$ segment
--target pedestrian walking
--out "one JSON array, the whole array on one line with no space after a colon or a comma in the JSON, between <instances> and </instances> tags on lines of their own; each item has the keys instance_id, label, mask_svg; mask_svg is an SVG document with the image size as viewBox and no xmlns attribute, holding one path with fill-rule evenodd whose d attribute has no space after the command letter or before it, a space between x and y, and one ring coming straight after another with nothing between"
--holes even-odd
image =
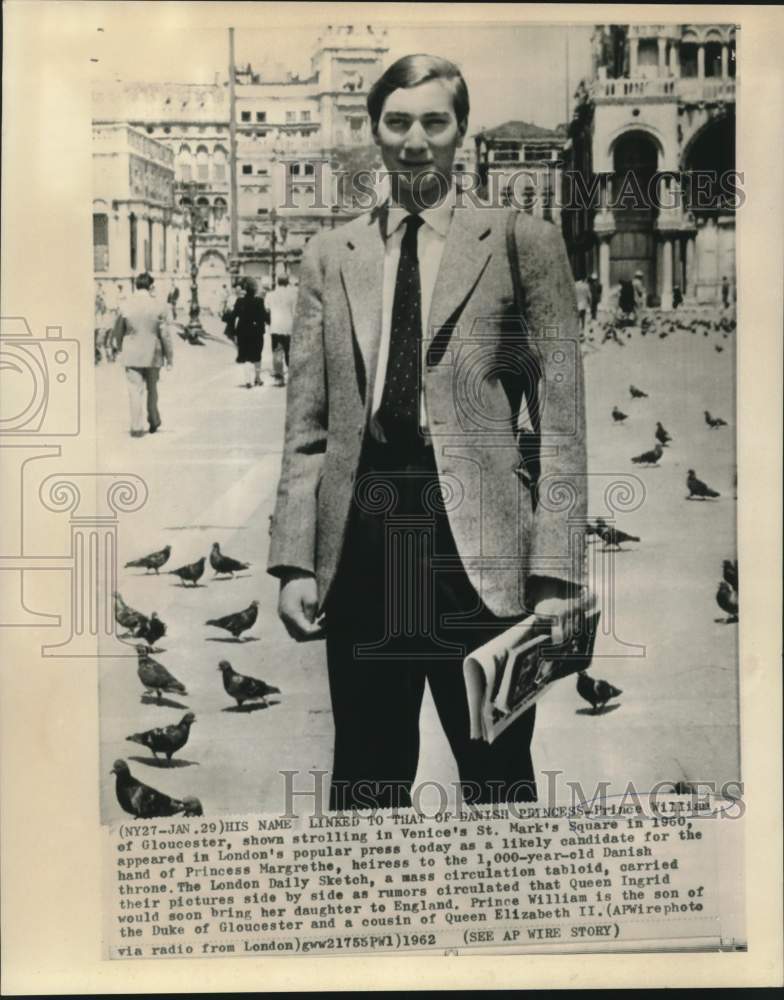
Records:
<instances>
[{"instance_id":1,"label":"pedestrian walking","mask_svg":"<svg viewBox=\"0 0 784 1000\"><path fill-rule=\"evenodd\" d=\"M238 350L236 362L245 366L246 378L245 387L251 389L253 385L262 386L261 365L265 328L269 318L264 299L257 296L258 286L254 278L246 277L243 281L244 295L237 299L228 322L229 334L236 341Z\"/></svg>"},{"instance_id":2,"label":"pedestrian walking","mask_svg":"<svg viewBox=\"0 0 784 1000\"><path fill-rule=\"evenodd\" d=\"M635 302L635 310L638 315L644 310L647 304L647 293L642 270L637 270L634 275L633 286Z\"/></svg>"},{"instance_id":3,"label":"pedestrian walking","mask_svg":"<svg viewBox=\"0 0 784 1000\"><path fill-rule=\"evenodd\" d=\"M602 291L602 285L598 278L597 272L593 272L588 280L591 296L591 317L594 321L597 316L598 306L601 301Z\"/></svg>"},{"instance_id":4,"label":"pedestrian walking","mask_svg":"<svg viewBox=\"0 0 784 1000\"><path fill-rule=\"evenodd\" d=\"M585 279L579 279L575 284L575 289L581 333L584 335L586 319L592 307L590 286Z\"/></svg>"},{"instance_id":5,"label":"pedestrian walking","mask_svg":"<svg viewBox=\"0 0 784 1000\"><path fill-rule=\"evenodd\" d=\"M721 283L721 295L723 307L728 309L730 302L730 285L727 277L723 275Z\"/></svg>"},{"instance_id":6,"label":"pedestrian walking","mask_svg":"<svg viewBox=\"0 0 784 1000\"><path fill-rule=\"evenodd\" d=\"M170 309L170 313L172 321L176 321L177 317L177 307L180 293L179 288L173 281L172 283L172 287L167 297L167 302Z\"/></svg>"},{"instance_id":7,"label":"pedestrian walking","mask_svg":"<svg viewBox=\"0 0 784 1000\"><path fill-rule=\"evenodd\" d=\"M168 331L166 311L155 298L152 292L154 278L144 271L135 278L136 294L119 307L112 338L121 354L121 360L125 367L129 390L131 437L141 437L144 433L145 407L149 433L154 433L161 427L161 418L158 406L158 384L161 367L171 368L173 364L172 342Z\"/></svg>"},{"instance_id":8,"label":"pedestrian walking","mask_svg":"<svg viewBox=\"0 0 784 1000\"><path fill-rule=\"evenodd\" d=\"M290 285L288 276L284 275L278 279L277 286L271 290L265 298L269 312L273 359L273 370L275 385L285 386L289 362L290 340L297 295L296 289Z\"/></svg>"},{"instance_id":9,"label":"pedestrian walking","mask_svg":"<svg viewBox=\"0 0 784 1000\"><path fill-rule=\"evenodd\" d=\"M105 298L102 289L98 287L95 295L94 314L94 360L96 365L100 364L102 359L110 360L107 344L109 337L109 314Z\"/></svg>"},{"instance_id":10,"label":"pedestrian walking","mask_svg":"<svg viewBox=\"0 0 784 1000\"><path fill-rule=\"evenodd\" d=\"M505 323L486 319L509 315L511 300L531 331L547 330L565 343L577 339L578 322L573 280L560 231L554 225L510 208L488 211L465 202L457 211L452 176L455 155L468 130L469 93L458 67L445 59L422 54L403 57L386 70L370 90L367 101L372 132L390 179L390 198L384 205L312 238L304 251L293 341L283 457L267 571L280 579L279 614L291 636L300 641L324 637L335 732L330 808L409 805L419 757L419 714L427 683L456 761L466 802L529 801L537 797L531 749L535 709L525 713L491 744L471 739L462 664L464 655L525 616L527 609L560 616L584 582L570 523L585 516L587 485L581 356L564 366L560 350L535 351ZM533 500L540 477L567 487L572 497L569 507ZM460 402L467 391L496 418L476 421L466 436ZM459 370L458 355L470 342L472 363ZM548 387L546 407L538 408L539 374ZM445 443L460 439L460 457ZM558 433L558 447L539 447ZM518 427L524 408L532 425ZM510 416L504 433L496 415Z\"/></svg>"}]
</instances>

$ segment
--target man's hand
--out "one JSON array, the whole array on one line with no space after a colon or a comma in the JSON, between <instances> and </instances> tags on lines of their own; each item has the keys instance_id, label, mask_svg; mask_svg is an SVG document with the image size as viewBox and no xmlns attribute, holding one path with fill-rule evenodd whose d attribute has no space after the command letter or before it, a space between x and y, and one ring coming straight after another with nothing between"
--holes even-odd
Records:
<instances>
[{"instance_id":1,"label":"man's hand","mask_svg":"<svg viewBox=\"0 0 784 1000\"><path fill-rule=\"evenodd\" d=\"M589 613L595 606L595 595L586 595L579 603L574 600L550 596L539 600L535 606L535 614L540 617L548 618L552 622L551 631L554 644L559 645L569 636L573 634L577 622L575 620L579 615ZM554 676L560 678L567 676L586 666L574 657L553 662Z\"/></svg>"},{"instance_id":2,"label":"man's hand","mask_svg":"<svg viewBox=\"0 0 784 1000\"><path fill-rule=\"evenodd\" d=\"M300 642L322 638L325 633L324 615L316 621L316 616L318 608L316 579L313 574L302 571L293 571L281 581L279 597L278 614L291 637Z\"/></svg>"}]
</instances>

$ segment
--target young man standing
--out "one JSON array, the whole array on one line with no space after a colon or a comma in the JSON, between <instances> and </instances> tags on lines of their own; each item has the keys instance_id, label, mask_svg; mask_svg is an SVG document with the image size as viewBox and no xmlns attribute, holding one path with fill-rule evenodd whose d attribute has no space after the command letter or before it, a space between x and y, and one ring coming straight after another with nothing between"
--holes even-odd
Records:
<instances>
[{"instance_id":1,"label":"young man standing","mask_svg":"<svg viewBox=\"0 0 784 1000\"><path fill-rule=\"evenodd\" d=\"M408 805L418 764L420 706L427 682L458 767L466 801L530 801L537 796L530 747L535 712L529 711L490 745L471 739L462 666L463 656L531 610L559 615L583 584L582 550L569 523L584 517L586 489L583 390L574 284L561 236L555 226L516 212L510 229L510 211L462 202L452 182L453 160L468 128L469 92L457 67L441 58L417 54L396 61L379 79L367 97L371 126L390 180L390 200L343 227L314 236L303 255L291 356L284 452L267 570L280 579L279 614L291 636L300 641L325 637L335 732L330 808ZM529 394L537 371L541 378L540 438L520 433L521 398ZM514 289L507 234L511 233L529 330L543 346L528 343L512 320Z\"/></svg>"}]
</instances>

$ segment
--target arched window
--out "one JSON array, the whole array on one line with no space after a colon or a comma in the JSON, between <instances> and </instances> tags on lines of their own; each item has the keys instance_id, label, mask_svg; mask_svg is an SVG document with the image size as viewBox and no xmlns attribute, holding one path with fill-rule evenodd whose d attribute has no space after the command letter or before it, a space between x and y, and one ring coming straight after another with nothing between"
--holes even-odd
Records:
<instances>
[{"instance_id":1,"label":"arched window","mask_svg":"<svg viewBox=\"0 0 784 1000\"><path fill-rule=\"evenodd\" d=\"M209 181L209 154L205 146L199 146L196 152L196 179L201 182Z\"/></svg>"},{"instance_id":2,"label":"arched window","mask_svg":"<svg viewBox=\"0 0 784 1000\"><path fill-rule=\"evenodd\" d=\"M221 197L216 197L214 203L214 215L216 223L220 222L226 215L227 209L227 203L225 199Z\"/></svg>"},{"instance_id":3,"label":"arched window","mask_svg":"<svg viewBox=\"0 0 784 1000\"><path fill-rule=\"evenodd\" d=\"M227 173L227 154L225 149L221 146L217 146L214 151L213 158L213 178L217 181L225 181Z\"/></svg>"},{"instance_id":4,"label":"arched window","mask_svg":"<svg viewBox=\"0 0 784 1000\"><path fill-rule=\"evenodd\" d=\"M188 182L192 180L192 159L190 147L186 144L182 144L178 153L176 163L176 174L179 181Z\"/></svg>"}]
</instances>

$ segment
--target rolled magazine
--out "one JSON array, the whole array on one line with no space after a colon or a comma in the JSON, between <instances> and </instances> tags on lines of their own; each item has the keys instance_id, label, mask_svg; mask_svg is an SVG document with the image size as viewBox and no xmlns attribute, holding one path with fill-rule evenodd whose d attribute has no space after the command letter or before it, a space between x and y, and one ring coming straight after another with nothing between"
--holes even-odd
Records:
<instances>
[{"instance_id":1,"label":"rolled magazine","mask_svg":"<svg viewBox=\"0 0 784 1000\"><path fill-rule=\"evenodd\" d=\"M560 678L588 668L591 662L600 613L595 607L595 598L589 597L578 602L558 622L548 617L531 615L480 647L464 659L463 667L469 708L470 737L491 743L538 700Z\"/></svg>"}]
</instances>

